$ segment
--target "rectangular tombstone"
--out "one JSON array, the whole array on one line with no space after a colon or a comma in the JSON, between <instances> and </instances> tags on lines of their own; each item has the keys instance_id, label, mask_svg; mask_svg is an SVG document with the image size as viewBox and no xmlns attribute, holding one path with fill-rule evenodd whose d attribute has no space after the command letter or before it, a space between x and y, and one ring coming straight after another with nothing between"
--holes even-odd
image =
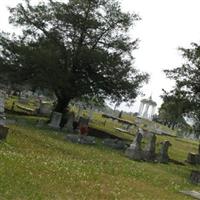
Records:
<instances>
[{"instance_id":1,"label":"rectangular tombstone","mask_svg":"<svg viewBox=\"0 0 200 200\"><path fill-rule=\"evenodd\" d=\"M62 117L62 113L57 112L53 112L51 118L51 122L49 124L50 127L55 128L60 128L60 124Z\"/></svg>"}]
</instances>

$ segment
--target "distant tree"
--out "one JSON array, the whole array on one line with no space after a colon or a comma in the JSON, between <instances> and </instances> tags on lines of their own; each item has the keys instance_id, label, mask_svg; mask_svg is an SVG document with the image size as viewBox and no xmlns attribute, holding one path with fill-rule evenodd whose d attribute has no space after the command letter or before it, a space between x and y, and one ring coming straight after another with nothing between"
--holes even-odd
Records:
<instances>
[{"instance_id":1,"label":"distant tree","mask_svg":"<svg viewBox=\"0 0 200 200\"><path fill-rule=\"evenodd\" d=\"M181 93L185 95L185 99L187 99L187 102L190 102L190 105L188 111L187 109L187 114L192 118L195 123L196 130L199 131L200 129L200 76L200 47L197 43L191 43L191 48L185 49L187 48L180 48L182 55L185 60L184 64L180 67L170 70L165 70L165 72L168 78L174 79L176 82L176 86L175 90L177 90L178 89ZM187 107L188 103L184 103L182 107Z\"/></svg>"},{"instance_id":2,"label":"distant tree","mask_svg":"<svg viewBox=\"0 0 200 200\"><path fill-rule=\"evenodd\" d=\"M182 126L187 124L184 118L190 110L191 108L191 104L186 97L182 92L178 90L173 90L175 91L168 92L164 91L164 94L161 96L163 100L163 102L159 110L159 114L157 120L158 121L169 127L173 129L176 127L174 126Z\"/></svg>"},{"instance_id":3,"label":"distant tree","mask_svg":"<svg viewBox=\"0 0 200 200\"><path fill-rule=\"evenodd\" d=\"M65 3L58 2L50 0L46 3L42 2L37 5L32 5L29 0L25 0L25 3L20 3L15 7L9 9L11 15L9 19L11 24L22 28L22 34L19 36L11 36L5 33L1 33L0 38L0 67L1 73L11 82L22 84L26 83L35 87L46 88L54 91L57 98L57 103L55 110L63 113L70 100L84 96L94 96L102 98L111 98L114 102L123 101L131 101L135 99L142 84L148 78L147 74L138 72L132 65L133 58L132 51L137 48L137 40L131 41L128 32L135 21L140 20L136 14L123 13L118 2L114 0L70 0Z\"/></svg>"}]
</instances>

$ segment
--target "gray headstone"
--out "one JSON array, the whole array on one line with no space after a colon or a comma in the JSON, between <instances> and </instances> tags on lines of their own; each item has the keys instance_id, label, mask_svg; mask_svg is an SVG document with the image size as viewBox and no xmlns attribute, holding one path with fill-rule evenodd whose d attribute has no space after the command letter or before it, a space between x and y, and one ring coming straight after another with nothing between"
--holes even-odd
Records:
<instances>
[{"instance_id":1,"label":"gray headstone","mask_svg":"<svg viewBox=\"0 0 200 200\"><path fill-rule=\"evenodd\" d=\"M161 146L160 153L158 159L159 162L162 163L168 163L169 161L169 159L168 150L171 145L172 144L168 141L163 141L165 142L161 142Z\"/></svg>"},{"instance_id":2,"label":"gray headstone","mask_svg":"<svg viewBox=\"0 0 200 200\"><path fill-rule=\"evenodd\" d=\"M57 112L53 112L51 117L51 121L50 124L48 124L50 127L55 128L60 128L60 124L62 117L62 113Z\"/></svg>"},{"instance_id":3,"label":"gray headstone","mask_svg":"<svg viewBox=\"0 0 200 200\"><path fill-rule=\"evenodd\" d=\"M69 112L67 122L64 127L64 130L68 131L66 132L71 132L72 134L73 130L73 123L75 119L75 116L73 112Z\"/></svg>"},{"instance_id":4,"label":"gray headstone","mask_svg":"<svg viewBox=\"0 0 200 200\"><path fill-rule=\"evenodd\" d=\"M39 109L39 113L42 115L47 115L51 114L52 110L52 105L48 104L50 103L45 102L41 102L40 105Z\"/></svg>"},{"instance_id":5,"label":"gray headstone","mask_svg":"<svg viewBox=\"0 0 200 200\"><path fill-rule=\"evenodd\" d=\"M149 141L146 146L144 154L144 159L148 161L154 161L156 157L156 151L155 153L156 147L156 136L154 135L152 135L150 139L149 140Z\"/></svg>"},{"instance_id":6,"label":"gray headstone","mask_svg":"<svg viewBox=\"0 0 200 200\"><path fill-rule=\"evenodd\" d=\"M133 143L131 144L129 148L126 149L125 154L125 155L131 159L136 160L142 160L143 156L143 153L141 147L142 138L143 138L142 134L138 131L135 138L134 139Z\"/></svg>"}]
</instances>

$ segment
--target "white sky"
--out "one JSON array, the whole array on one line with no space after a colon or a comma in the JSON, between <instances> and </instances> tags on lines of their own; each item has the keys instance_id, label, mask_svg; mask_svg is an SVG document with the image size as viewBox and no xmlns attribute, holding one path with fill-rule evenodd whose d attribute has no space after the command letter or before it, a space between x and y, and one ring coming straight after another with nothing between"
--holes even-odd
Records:
<instances>
[{"instance_id":1,"label":"white sky","mask_svg":"<svg viewBox=\"0 0 200 200\"><path fill-rule=\"evenodd\" d=\"M141 21L137 22L131 33L131 37L140 39L139 49L133 52L135 59L135 66L142 71L148 72L151 77L149 83L141 89L147 98L151 93L153 98L160 106L161 102L160 96L162 93L162 88L169 90L173 87L173 82L167 79L162 71L164 69L172 68L180 65L183 61L177 49L179 47L189 47L191 42L200 42L200 25L199 27L200 15L199 9L200 7L200 0L128 0L121 0L122 6L124 10L137 13L142 19ZM11 7L22 0L0 0L0 30L9 31L14 31L14 29L8 27L8 18L9 14L6 8L9 4ZM138 111L138 104L140 97L135 105L129 108L123 105L119 108L129 111ZM31 0L36 2L39 0Z\"/></svg>"}]
</instances>

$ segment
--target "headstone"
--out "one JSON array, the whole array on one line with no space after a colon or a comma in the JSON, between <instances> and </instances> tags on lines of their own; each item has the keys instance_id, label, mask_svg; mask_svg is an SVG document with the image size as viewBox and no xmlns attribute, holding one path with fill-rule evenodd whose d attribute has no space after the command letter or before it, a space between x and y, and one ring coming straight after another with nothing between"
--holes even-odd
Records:
<instances>
[{"instance_id":1,"label":"headstone","mask_svg":"<svg viewBox=\"0 0 200 200\"><path fill-rule=\"evenodd\" d=\"M156 147L156 135L152 135L148 142L144 152L144 159L148 161L154 161L156 157L156 151L155 153Z\"/></svg>"},{"instance_id":2,"label":"headstone","mask_svg":"<svg viewBox=\"0 0 200 200\"><path fill-rule=\"evenodd\" d=\"M134 139L133 143L131 144L129 148L126 149L125 154L127 156L131 159L136 160L142 160L143 156L143 153L141 147L142 137L143 139L142 133L141 135L140 131L138 131L135 138Z\"/></svg>"},{"instance_id":3,"label":"headstone","mask_svg":"<svg viewBox=\"0 0 200 200\"><path fill-rule=\"evenodd\" d=\"M74 130L73 123L75 119L75 117L74 112L69 112L68 115L67 119L67 123L65 124L64 129L65 130L68 132L72 133Z\"/></svg>"},{"instance_id":4,"label":"headstone","mask_svg":"<svg viewBox=\"0 0 200 200\"><path fill-rule=\"evenodd\" d=\"M57 112L53 112L51 117L51 121L49 125L50 127L55 128L60 128L60 124L62 117L62 113Z\"/></svg>"},{"instance_id":5,"label":"headstone","mask_svg":"<svg viewBox=\"0 0 200 200\"><path fill-rule=\"evenodd\" d=\"M171 145L172 144L168 141L163 141L165 142L161 142L161 146L160 153L158 159L159 162L162 163L168 163L169 161L169 159L168 150Z\"/></svg>"},{"instance_id":6,"label":"headstone","mask_svg":"<svg viewBox=\"0 0 200 200\"><path fill-rule=\"evenodd\" d=\"M79 126L81 135L87 135L88 133L88 127L89 119L82 117L80 117L79 120Z\"/></svg>"},{"instance_id":7,"label":"headstone","mask_svg":"<svg viewBox=\"0 0 200 200\"><path fill-rule=\"evenodd\" d=\"M40 105L39 110L39 114L44 115L50 115L52 111L52 105L51 105L47 102L41 102Z\"/></svg>"}]
</instances>

